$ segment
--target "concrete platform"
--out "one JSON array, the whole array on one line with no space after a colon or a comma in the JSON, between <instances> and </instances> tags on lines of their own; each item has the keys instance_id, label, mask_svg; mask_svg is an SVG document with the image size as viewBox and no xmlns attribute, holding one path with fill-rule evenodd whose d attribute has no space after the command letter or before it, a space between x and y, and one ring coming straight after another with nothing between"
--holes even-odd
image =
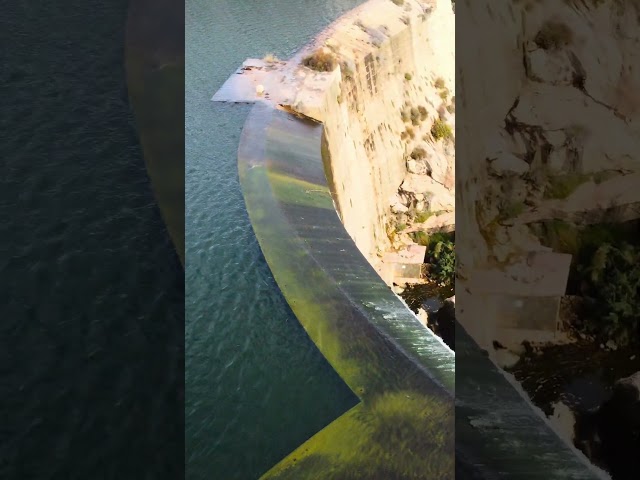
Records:
<instances>
[{"instance_id":1,"label":"concrete platform","mask_svg":"<svg viewBox=\"0 0 640 480\"><path fill-rule=\"evenodd\" d=\"M211 100L216 102L239 103L254 103L260 101L275 104L286 101L289 90L286 86L290 76L290 68L287 62L281 61L270 62L258 59L247 59L225 82L222 86L213 96ZM264 89L263 95L257 94L257 88L260 84Z\"/></svg>"},{"instance_id":2,"label":"concrete platform","mask_svg":"<svg viewBox=\"0 0 640 480\"><path fill-rule=\"evenodd\" d=\"M469 287L475 292L481 294L493 294L526 297L560 297L565 295L572 255L553 252L542 252L531 252L518 262L510 265L503 270L496 269L473 272L469 279Z\"/></svg>"},{"instance_id":3,"label":"concrete platform","mask_svg":"<svg viewBox=\"0 0 640 480\"><path fill-rule=\"evenodd\" d=\"M420 264L424 263L427 247L415 244L414 245L410 245L406 248L397 252L386 252L383 257L383 262L388 263L415 264Z\"/></svg>"}]
</instances>

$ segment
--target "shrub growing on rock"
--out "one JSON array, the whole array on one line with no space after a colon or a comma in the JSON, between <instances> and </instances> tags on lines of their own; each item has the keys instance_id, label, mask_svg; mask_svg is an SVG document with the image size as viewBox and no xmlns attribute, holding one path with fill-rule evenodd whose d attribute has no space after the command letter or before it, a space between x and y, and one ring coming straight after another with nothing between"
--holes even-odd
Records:
<instances>
[{"instance_id":1,"label":"shrub growing on rock","mask_svg":"<svg viewBox=\"0 0 640 480\"><path fill-rule=\"evenodd\" d=\"M327 52L322 49L320 49L312 54L304 58L302 62L304 66L316 71L323 72L330 72L334 70L337 66L337 61L335 56L331 52Z\"/></svg>"},{"instance_id":2,"label":"shrub growing on rock","mask_svg":"<svg viewBox=\"0 0 640 480\"><path fill-rule=\"evenodd\" d=\"M555 21L549 21L543 26L534 39L535 43L541 48L548 50L556 50L571 43L573 38L573 34L570 28L565 24Z\"/></svg>"},{"instance_id":3,"label":"shrub growing on rock","mask_svg":"<svg viewBox=\"0 0 640 480\"><path fill-rule=\"evenodd\" d=\"M625 243L617 246L605 242L594 251L588 264L579 269L579 273L583 276L583 287L587 296L587 303L589 310L592 314L585 325L587 331L603 339L612 339L620 345L626 345L631 343L640 342L640 303L638 295L640 291L640 270L637 266L640 261L640 249Z\"/></svg>"},{"instance_id":4,"label":"shrub growing on rock","mask_svg":"<svg viewBox=\"0 0 640 480\"><path fill-rule=\"evenodd\" d=\"M405 80L410 81L412 79L412 75L409 73L405 73L405 77L404 75Z\"/></svg>"},{"instance_id":5,"label":"shrub growing on rock","mask_svg":"<svg viewBox=\"0 0 640 480\"><path fill-rule=\"evenodd\" d=\"M435 234L430 237L429 248L427 255L427 263L429 263L428 274L430 278L443 285L448 286L453 286L455 282L455 242L445 234Z\"/></svg>"},{"instance_id":6,"label":"shrub growing on rock","mask_svg":"<svg viewBox=\"0 0 640 480\"><path fill-rule=\"evenodd\" d=\"M412 107L410 111L410 115L411 121L414 126L418 126L420 123L421 118L420 117L420 113L418 108L414 107Z\"/></svg>"},{"instance_id":7,"label":"shrub growing on rock","mask_svg":"<svg viewBox=\"0 0 640 480\"><path fill-rule=\"evenodd\" d=\"M439 119L434 122L434 123L431 129L431 134L435 140L445 139L446 140L452 138L453 134L451 127L441 120Z\"/></svg>"},{"instance_id":8,"label":"shrub growing on rock","mask_svg":"<svg viewBox=\"0 0 640 480\"><path fill-rule=\"evenodd\" d=\"M422 121L426 120L428 116L428 113L426 107L422 106L419 106L418 108L418 112Z\"/></svg>"},{"instance_id":9,"label":"shrub growing on rock","mask_svg":"<svg viewBox=\"0 0 640 480\"><path fill-rule=\"evenodd\" d=\"M411 158L415 160L419 160L424 158L428 155L427 154L426 150L422 147L416 147L412 152L410 155Z\"/></svg>"}]
</instances>

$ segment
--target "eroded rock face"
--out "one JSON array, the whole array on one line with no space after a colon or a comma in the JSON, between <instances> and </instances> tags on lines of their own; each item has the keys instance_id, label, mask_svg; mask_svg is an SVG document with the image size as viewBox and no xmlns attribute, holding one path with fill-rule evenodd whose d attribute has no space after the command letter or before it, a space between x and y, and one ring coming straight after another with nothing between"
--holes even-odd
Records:
<instances>
[{"instance_id":1,"label":"eroded rock face","mask_svg":"<svg viewBox=\"0 0 640 480\"><path fill-rule=\"evenodd\" d=\"M453 350L455 350L455 296L445 300L443 305L433 316L432 327L435 333Z\"/></svg>"},{"instance_id":2,"label":"eroded rock face","mask_svg":"<svg viewBox=\"0 0 640 480\"><path fill-rule=\"evenodd\" d=\"M580 224L593 223L606 216L613 206L625 221L640 217L640 189L628 187L640 172L640 4L634 0L621 0L613 2L543 0L535 2L478 2L463 0L467 3L458 9L457 27L462 29L492 31L489 35L458 45L456 54L460 65L474 66L468 72L463 69L456 74L458 96L466 113L456 128L466 141L459 143L457 153L465 167L456 172L457 245L460 285L478 269L501 268L531 252L543 250L543 240L533 226L544 219L557 219ZM475 318L459 318L472 332L474 323L488 326L476 315L483 300L478 298L478 308L468 308ZM470 74L472 70L484 72L479 76Z\"/></svg>"}]
</instances>

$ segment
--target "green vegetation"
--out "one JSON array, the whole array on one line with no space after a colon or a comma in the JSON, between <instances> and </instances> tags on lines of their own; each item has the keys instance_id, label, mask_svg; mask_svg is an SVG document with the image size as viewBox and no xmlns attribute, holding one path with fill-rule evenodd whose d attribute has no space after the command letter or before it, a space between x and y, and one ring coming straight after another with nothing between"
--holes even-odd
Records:
<instances>
[{"instance_id":1,"label":"green vegetation","mask_svg":"<svg viewBox=\"0 0 640 480\"><path fill-rule=\"evenodd\" d=\"M410 110L410 116L412 124L412 125L417 126L420 124L421 120L421 115L420 110L416 107L412 107Z\"/></svg>"},{"instance_id":2,"label":"green vegetation","mask_svg":"<svg viewBox=\"0 0 640 480\"><path fill-rule=\"evenodd\" d=\"M267 62L268 63L275 63L280 61L276 55L272 53L268 53L263 57L263 61Z\"/></svg>"},{"instance_id":3,"label":"green vegetation","mask_svg":"<svg viewBox=\"0 0 640 480\"><path fill-rule=\"evenodd\" d=\"M434 139L438 140L441 139L447 140L454 136L450 126L443 121L438 118L434 123L431 129L431 133Z\"/></svg>"},{"instance_id":4,"label":"green vegetation","mask_svg":"<svg viewBox=\"0 0 640 480\"><path fill-rule=\"evenodd\" d=\"M413 241L420 245L429 247L429 236L426 232L420 231L416 231L418 232L413 232L411 235Z\"/></svg>"},{"instance_id":5,"label":"green vegetation","mask_svg":"<svg viewBox=\"0 0 640 480\"><path fill-rule=\"evenodd\" d=\"M441 89L445 87L445 83L443 78L441 77L439 77L435 80L434 85L435 87L439 89Z\"/></svg>"},{"instance_id":6,"label":"green vegetation","mask_svg":"<svg viewBox=\"0 0 640 480\"><path fill-rule=\"evenodd\" d=\"M412 139L415 139L415 132L413 128L409 127L407 127L406 132L408 136Z\"/></svg>"},{"instance_id":7,"label":"green vegetation","mask_svg":"<svg viewBox=\"0 0 640 480\"><path fill-rule=\"evenodd\" d=\"M423 223L427 221L428 219L434 215L434 212L428 211L420 211L415 217L415 222L418 223Z\"/></svg>"},{"instance_id":8,"label":"green vegetation","mask_svg":"<svg viewBox=\"0 0 640 480\"><path fill-rule=\"evenodd\" d=\"M418 231L411 234L412 239L419 244L427 247L427 253L425 261L427 264L427 276L439 284L448 287L453 287L455 280L455 237L454 233L439 232L430 235L422 231ZM422 212L418 215L426 215L425 220L436 212ZM418 216L415 220L418 221Z\"/></svg>"},{"instance_id":9,"label":"green vegetation","mask_svg":"<svg viewBox=\"0 0 640 480\"><path fill-rule=\"evenodd\" d=\"M266 474L263 480L348 479L380 479L421 478L440 479L451 478L454 468L454 428L453 408L436 395L427 396L421 391L407 389L382 394L351 409L311 438Z\"/></svg>"},{"instance_id":10,"label":"green vegetation","mask_svg":"<svg viewBox=\"0 0 640 480\"><path fill-rule=\"evenodd\" d=\"M511 201L502 205L499 215L499 220L505 220L517 217L519 215L524 211L525 205L523 201Z\"/></svg>"},{"instance_id":11,"label":"green vegetation","mask_svg":"<svg viewBox=\"0 0 640 480\"><path fill-rule=\"evenodd\" d=\"M449 90L448 89L444 89L440 91L439 95L442 100L446 100L447 99L449 94Z\"/></svg>"},{"instance_id":12,"label":"green vegetation","mask_svg":"<svg viewBox=\"0 0 640 480\"><path fill-rule=\"evenodd\" d=\"M420 116L420 120L423 121L427 119L428 115L428 113L426 107L422 106L418 106L418 112Z\"/></svg>"},{"instance_id":13,"label":"green vegetation","mask_svg":"<svg viewBox=\"0 0 640 480\"><path fill-rule=\"evenodd\" d=\"M338 63L334 54L325 51L320 49L312 54L304 58L302 62L304 66L316 71L323 72L331 72L337 67Z\"/></svg>"},{"instance_id":14,"label":"green vegetation","mask_svg":"<svg viewBox=\"0 0 640 480\"><path fill-rule=\"evenodd\" d=\"M405 73L404 78L408 81L412 80L412 75L409 73Z\"/></svg>"},{"instance_id":15,"label":"green vegetation","mask_svg":"<svg viewBox=\"0 0 640 480\"><path fill-rule=\"evenodd\" d=\"M640 248L626 243L615 245L608 243L604 243L595 250L588 262L578 267L578 273L582 278L582 292L585 296L590 317L584 324L584 328L587 332L595 335L603 340L612 339L619 345L626 345L640 341L640 271L638 267L640 260Z\"/></svg>"},{"instance_id":16,"label":"green vegetation","mask_svg":"<svg viewBox=\"0 0 640 480\"><path fill-rule=\"evenodd\" d=\"M447 286L453 286L455 282L455 243L452 235L444 233L438 233L430 235L427 255L427 263L429 264L428 275L440 284Z\"/></svg>"},{"instance_id":17,"label":"green vegetation","mask_svg":"<svg viewBox=\"0 0 640 480\"><path fill-rule=\"evenodd\" d=\"M577 327L584 332L595 336L604 342L611 338L620 346L640 341L640 269L636 268L640 260L640 247L637 240L638 222L614 223L603 223L579 227L575 224L559 220L551 220L532 225L533 232L540 238L543 245L550 247L555 251L572 254L572 266L569 277L568 294L582 296L585 300L588 314Z\"/></svg>"},{"instance_id":18,"label":"green vegetation","mask_svg":"<svg viewBox=\"0 0 640 480\"><path fill-rule=\"evenodd\" d=\"M548 179L548 184L544 192L544 198L549 199L562 199L566 198L570 195L582 184L590 180L590 175L575 174L570 174L551 176Z\"/></svg>"},{"instance_id":19,"label":"green vegetation","mask_svg":"<svg viewBox=\"0 0 640 480\"><path fill-rule=\"evenodd\" d=\"M399 6L405 5L404 4L404 0L391 0L393 3Z\"/></svg>"},{"instance_id":20,"label":"green vegetation","mask_svg":"<svg viewBox=\"0 0 640 480\"><path fill-rule=\"evenodd\" d=\"M581 185L590 181L599 184L616 176L619 175L617 172L609 170L590 174L575 173L560 175L548 175L548 184L544 192L544 198L549 199L563 199L569 196Z\"/></svg>"}]
</instances>

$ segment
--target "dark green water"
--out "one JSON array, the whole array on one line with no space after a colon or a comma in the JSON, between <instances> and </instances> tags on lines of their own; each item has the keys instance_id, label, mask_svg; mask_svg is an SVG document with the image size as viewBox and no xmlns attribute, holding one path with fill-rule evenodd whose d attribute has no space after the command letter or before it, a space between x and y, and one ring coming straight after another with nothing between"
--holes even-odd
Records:
<instances>
[{"instance_id":1,"label":"dark green water","mask_svg":"<svg viewBox=\"0 0 640 480\"><path fill-rule=\"evenodd\" d=\"M2 283L0 298L0 393L3 413L0 417L0 478L5 479L183 479L183 378L184 276L151 188L128 99L124 60L125 28L129 4L126 0L107 2L4 2L0 26L0 90L3 99L0 123L2 127L0 189L0 268Z\"/></svg>"},{"instance_id":2,"label":"dark green water","mask_svg":"<svg viewBox=\"0 0 640 480\"><path fill-rule=\"evenodd\" d=\"M212 104L210 97L245 59L271 53L286 59L339 15L361 2L353 0L311 1L283 0L262 1L196 0L186 2L186 90L185 94L186 206L186 324L185 328L186 372L185 427L187 479L256 479L296 447L356 403L357 399L327 363L307 336L281 295L264 260L248 219L238 180L236 152L240 133L250 106Z\"/></svg>"}]
</instances>

